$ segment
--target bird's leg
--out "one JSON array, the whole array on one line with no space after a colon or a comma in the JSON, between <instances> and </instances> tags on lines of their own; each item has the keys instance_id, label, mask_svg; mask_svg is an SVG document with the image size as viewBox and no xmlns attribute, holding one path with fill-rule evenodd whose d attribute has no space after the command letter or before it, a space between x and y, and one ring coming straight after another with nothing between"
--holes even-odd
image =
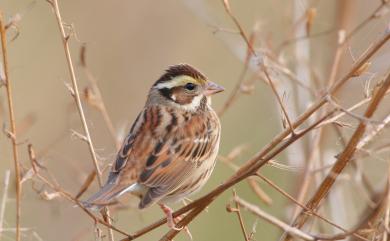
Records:
<instances>
[{"instance_id":1,"label":"bird's leg","mask_svg":"<svg viewBox=\"0 0 390 241\"><path fill-rule=\"evenodd\" d=\"M178 231L183 229L183 226L182 228L178 228L176 227L176 223L180 222L181 218L182 220L182 215L178 216L179 217L173 218L172 212L173 213L172 209L167 206L163 204L159 204L161 208L166 215L167 219L167 223L170 229L178 230ZM190 238L192 241L192 235L187 226L185 226L184 229L187 234Z\"/></svg>"},{"instance_id":2,"label":"bird's leg","mask_svg":"<svg viewBox=\"0 0 390 241\"><path fill-rule=\"evenodd\" d=\"M159 204L161 208L165 214L167 218L167 223L169 227L170 228L176 230L180 230L183 228L176 228L175 220L174 219L172 214L173 212L171 208L163 204Z\"/></svg>"}]
</instances>

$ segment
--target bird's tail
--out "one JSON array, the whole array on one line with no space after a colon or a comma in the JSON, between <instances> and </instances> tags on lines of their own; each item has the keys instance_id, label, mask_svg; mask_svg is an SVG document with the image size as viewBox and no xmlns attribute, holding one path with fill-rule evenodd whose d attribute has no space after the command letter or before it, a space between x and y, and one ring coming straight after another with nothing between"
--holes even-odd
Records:
<instances>
[{"instance_id":1,"label":"bird's tail","mask_svg":"<svg viewBox=\"0 0 390 241\"><path fill-rule=\"evenodd\" d=\"M86 208L95 210L99 210L105 206L111 205L116 203L116 202L115 198L119 196L125 192L128 186L120 186L116 184L112 183L106 183L100 190L85 201L82 202L83 206Z\"/></svg>"}]
</instances>

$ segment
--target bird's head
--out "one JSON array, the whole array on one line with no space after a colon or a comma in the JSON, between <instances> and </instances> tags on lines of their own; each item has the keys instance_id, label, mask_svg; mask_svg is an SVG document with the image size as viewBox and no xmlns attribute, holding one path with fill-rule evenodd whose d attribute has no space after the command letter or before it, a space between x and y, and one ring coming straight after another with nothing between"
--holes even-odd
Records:
<instances>
[{"instance_id":1,"label":"bird's head","mask_svg":"<svg viewBox=\"0 0 390 241\"><path fill-rule=\"evenodd\" d=\"M210 81L201 73L193 67L187 64L180 64L169 67L161 77L156 82L152 87L149 94L148 101L149 104L164 104L174 106L189 111L203 110L209 107L211 100L211 95L218 93L224 90L224 88Z\"/></svg>"}]
</instances>

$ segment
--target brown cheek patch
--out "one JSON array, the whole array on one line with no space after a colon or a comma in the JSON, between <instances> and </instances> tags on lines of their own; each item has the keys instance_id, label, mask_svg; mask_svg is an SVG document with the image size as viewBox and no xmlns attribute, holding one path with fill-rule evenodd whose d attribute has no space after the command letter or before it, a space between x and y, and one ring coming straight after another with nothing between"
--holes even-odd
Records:
<instances>
[{"instance_id":1,"label":"brown cheek patch","mask_svg":"<svg viewBox=\"0 0 390 241\"><path fill-rule=\"evenodd\" d=\"M176 103L183 105L190 104L195 96L196 95L190 95L186 93L185 92L182 87L175 87L174 89L173 87L171 97Z\"/></svg>"}]
</instances>

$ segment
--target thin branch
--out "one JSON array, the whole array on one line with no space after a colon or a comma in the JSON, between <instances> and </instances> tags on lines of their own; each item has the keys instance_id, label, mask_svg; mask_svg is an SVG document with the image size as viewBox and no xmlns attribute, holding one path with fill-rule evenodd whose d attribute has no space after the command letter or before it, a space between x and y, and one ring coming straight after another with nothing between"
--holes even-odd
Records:
<instances>
[{"instance_id":1,"label":"thin branch","mask_svg":"<svg viewBox=\"0 0 390 241\"><path fill-rule=\"evenodd\" d=\"M332 226L344 232L344 235L352 234L354 236L358 239L361 240L369 241L362 236L353 232L349 232L344 228L328 219L322 216L313 210L312 210L308 208L298 200L294 198L284 190L274 183L269 179L257 172L256 176L260 178L285 197L291 201L306 212L306 214L311 215L312 215Z\"/></svg>"},{"instance_id":2,"label":"thin branch","mask_svg":"<svg viewBox=\"0 0 390 241\"><path fill-rule=\"evenodd\" d=\"M53 8L57 21L58 26L60 30L67 63L68 68L70 75L72 83L72 87L74 94L74 96L79 114L82 124L85 133L84 134L87 140L88 145L91 156L96 169L98 174L98 181L100 186L102 185L101 174L100 169L94 149L86 119L81 102L77 80L75 73L68 43L69 39L69 35L66 34L64 29L63 22L59 9L58 2L57 0L52 0Z\"/></svg>"},{"instance_id":3,"label":"thin branch","mask_svg":"<svg viewBox=\"0 0 390 241\"><path fill-rule=\"evenodd\" d=\"M236 207L234 208L231 207L229 203L227 207L226 207L228 212L232 212L236 213L240 224L241 230L243 234L245 241L249 241L249 236L247 234L244 223L241 213L240 209L240 205L237 201L235 204ZM237 196L236 192L234 189L233 194L234 198L238 197Z\"/></svg>"},{"instance_id":4,"label":"thin branch","mask_svg":"<svg viewBox=\"0 0 390 241\"><path fill-rule=\"evenodd\" d=\"M250 41L246 36L245 33L238 20L232 12L230 6L229 1L227 0L223 0L223 4L226 11L231 18L235 24L239 31L239 33L243 38L249 50L253 55L253 56L257 56L255 51Z\"/></svg>"},{"instance_id":5,"label":"thin branch","mask_svg":"<svg viewBox=\"0 0 390 241\"><path fill-rule=\"evenodd\" d=\"M300 41L317 38L327 36L335 32L334 28L329 30L326 30L321 32L309 34L308 35L300 36L288 39L285 40L277 46L275 53L281 53L283 49L292 44L294 44Z\"/></svg>"},{"instance_id":6,"label":"thin branch","mask_svg":"<svg viewBox=\"0 0 390 241\"><path fill-rule=\"evenodd\" d=\"M85 208L79 200L71 195L71 194L61 188L61 187L58 183L51 181L47 178L40 174L39 170L40 170L39 164L38 163L36 159L35 152L31 144L28 147L28 153L31 164L31 168L34 173L33 175L39 179L42 182L48 186L54 191L63 197L71 202L76 205L90 217L92 218L95 223L99 223L107 227L111 230L113 230L119 233L128 237L132 236L123 231L115 227L110 223L105 221L104 220L97 217L86 208Z\"/></svg>"},{"instance_id":7,"label":"thin branch","mask_svg":"<svg viewBox=\"0 0 390 241\"><path fill-rule=\"evenodd\" d=\"M257 196L258 196L260 200L264 202L265 204L270 205L271 205L273 201L263 189L262 189L254 178L249 177L247 180L248 183L250 187L256 195Z\"/></svg>"},{"instance_id":8,"label":"thin branch","mask_svg":"<svg viewBox=\"0 0 390 241\"><path fill-rule=\"evenodd\" d=\"M101 224L105 226L111 230L113 230L121 234L130 238L132 238L132 236L121 230L115 227L110 223L104 220L97 217L87 209L76 199L69 193L65 191L58 186L55 185L40 174L36 172L36 177L56 192L76 205L82 210L96 222Z\"/></svg>"},{"instance_id":9,"label":"thin branch","mask_svg":"<svg viewBox=\"0 0 390 241\"><path fill-rule=\"evenodd\" d=\"M385 15L381 15L380 12L385 6L386 8L387 1L381 1L381 3L373 12L370 16L365 19L359 24L347 35L345 39L346 41L350 40L353 36L370 22L374 19L377 19L384 16Z\"/></svg>"},{"instance_id":10,"label":"thin branch","mask_svg":"<svg viewBox=\"0 0 390 241\"><path fill-rule=\"evenodd\" d=\"M241 205L241 206L257 216L280 228L290 235L299 238L306 240L339 240L344 239L352 234L353 234L353 232L349 232L342 234L330 235L332 236L326 235L312 235L305 233L297 228L289 225L283 222L271 215L261 210L259 207L252 204L238 197L234 197L233 200ZM363 239L368 241L370 241L367 239Z\"/></svg>"},{"instance_id":11,"label":"thin branch","mask_svg":"<svg viewBox=\"0 0 390 241\"><path fill-rule=\"evenodd\" d=\"M374 137L378 135L390 122L390 114L388 115L387 115L381 123L381 124L378 125L368 134L357 144L357 149L362 149L362 148L370 143Z\"/></svg>"},{"instance_id":12,"label":"thin branch","mask_svg":"<svg viewBox=\"0 0 390 241\"><path fill-rule=\"evenodd\" d=\"M94 180L96 176L96 171L94 170L92 171L91 171L77 193L75 197L77 199L79 199L86 190L87 190Z\"/></svg>"},{"instance_id":13,"label":"thin branch","mask_svg":"<svg viewBox=\"0 0 390 241\"><path fill-rule=\"evenodd\" d=\"M316 240L316 238L296 228L292 227L260 209L259 207L249 203L246 201L236 196L234 196L233 200L244 208L257 216L276 226L280 228L291 235L304 240Z\"/></svg>"},{"instance_id":14,"label":"thin branch","mask_svg":"<svg viewBox=\"0 0 390 241\"><path fill-rule=\"evenodd\" d=\"M86 119L81 102L78 86L77 80L74 69L69 47L69 38L70 36L65 33L63 22L59 9L58 0L48 0L51 4L54 11L58 26L60 31L64 49L68 68L70 75L72 83L72 87L74 92L74 97L77 107L87 141L89 149L97 175L97 179L100 187L102 187L102 181L100 168L97 159L96 154L94 150L93 143L90 134ZM115 240L114 239L112 229L109 229L109 236L111 241ZM109 216L109 211L105 207L104 212L106 216ZM110 225L110 219L107 219L107 220Z\"/></svg>"},{"instance_id":15,"label":"thin branch","mask_svg":"<svg viewBox=\"0 0 390 241\"><path fill-rule=\"evenodd\" d=\"M248 56L245 61L244 66L241 72L237 82L233 89L228 98L224 103L222 107L218 112L218 115L220 118L233 103L237 98L240 92L240 90L244 81L245 76L249 68L249 60L251 55L250 54L248 50Z\"/></svg>"},{"instance_id":16,"label":"thin branch","mask_svg":"<svg viewBox=\"0 0 390 241\"><path fill-rule=\"evenodd\" d=\"M4 74L4 79L7 95L8 106L9 116L9 121L11 126L11 130L12 138L10 138L12 143L13 156L14 162L15 179L16 195L16 241L20 241L20 230L21 208L21 199L20 166L18 156L16 133L16 128L12 95L12 87L11 82L9 76L9 72L7 50L7 45L5 25L3 19L3 15L0 11L0 28L2 51Z\"/></svg>"},{"instance_id":17,"label":"thin branch","mask_svg":"<svg viewBox=\"0 0 390 241\"><path fill-rule=\"evenodd\" d=\"M350 111L346 108L345 108L332 99L332 97L331 96L327 96L327 101L332 105L339 110L343 112L349 116L350 116L362 122L366 122L368 124L376 124L381 125L382 123L382 122L366 118L363 116L361 116Z\"/></svg>"},{"instance_id":18,"label":"thin branch","mask_svg":"<svg viewBox=\"0 0 390 241\"><path fill-rule=\"evenodd\" d=\"M351 112L364 105L365 104L369 103L372 99L372 95L371 97L366 98L360 101L347 109L348 112ZM341 112L328 120L322 123L319 127L333 123L334 123L339 119L347 114L346 112ZM385 94L386 97L389 93L390 95L390 91L387 91Z\"/></svg>"},{"instance_id":19,"label":"thin branch","mask_svg":"<svg viewBox=\"0 0 390 241\"><path fill-rule=\"evenodd\" d=\"M268 71L265 66L264 66L263 70L267 80L268 80L269 84L270 85L273 92L276 97L279 104L287 121L289 127L292 134L293 135L295 135L294 128L288 114L285 106L279 95L273 82L268 72Z\"/></svg>"}]
</instances>

